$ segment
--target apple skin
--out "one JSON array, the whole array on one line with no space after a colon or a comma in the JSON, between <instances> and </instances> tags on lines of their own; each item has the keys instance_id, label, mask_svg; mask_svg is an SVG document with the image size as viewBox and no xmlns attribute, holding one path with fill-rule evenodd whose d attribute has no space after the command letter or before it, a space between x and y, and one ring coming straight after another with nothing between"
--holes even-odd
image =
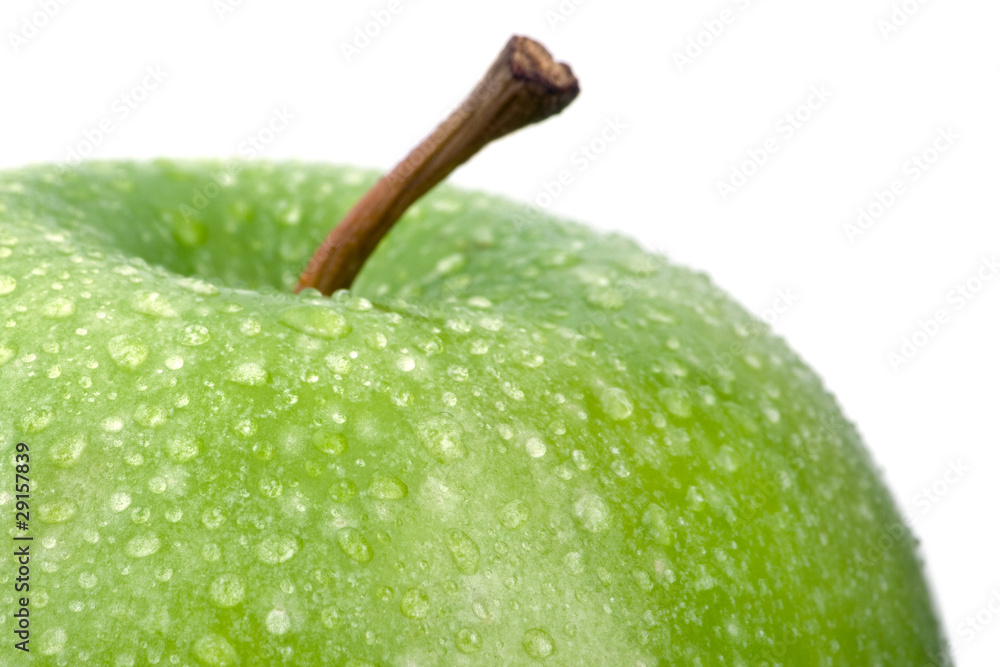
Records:
<instances>
[{"instance_id":1,"label":"apple skin","mask_svg":"<svg viewBox=\"0 0 1000 667\"><path fill-rule=\"evenodd\" d=\"M354 289L329 298L289 292L306 257L373 181L372 173L319 164L90 163L67 172L43 165L0 174L0 445L9 473L0 498L14 528L13 469L16 443L30 446L32 656L35 664L254 664L935 665L949 662L914 542L856 432L816 376L783 343L701 275L645 253L631 241L542 216L502 199L441 187L409 211L367 264ZM1 570L3 616L10 619L15 607L13 560Z\"/></svg>"}]
</instances>

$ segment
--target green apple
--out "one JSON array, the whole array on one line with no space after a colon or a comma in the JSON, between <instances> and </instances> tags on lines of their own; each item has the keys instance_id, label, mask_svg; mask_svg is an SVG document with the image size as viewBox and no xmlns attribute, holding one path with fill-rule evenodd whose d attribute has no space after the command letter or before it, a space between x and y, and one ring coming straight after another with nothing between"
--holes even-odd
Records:
<instances>
[{"instance_id":1,"label":"green apple","mask_svg":"<svg viewBox=\"0 0 1000 667\"><path fill-rule=\"evenodd\" d=\"M670 264L620 237L606 237L494 197L444 187L410 205L488 141L561 111L580 91L573 73L533 41L515 36L465 104L388 176L324 165L197 162L89 163L69 171L45 165L0 174L0 449L8 466L0 504L7 512L13 557L5 562L0 610L9 627L3 662L59 665L636 665L922 665L949 661L911 537L858 436L816 376L778 339L698 273ZM338 220L302 275L303 261Z\"/></svg>"},{"instance_id":2,"label":"green apple","mask_svg":"<svg viewBox=\"0 0 1000 667\"><path fill-rule=\"evenodd\" d=\"M290 291L305 256L372 183L375 175L354 169L294 164L160 163L92 163L67 172L43 166L0 174L0 443L7 469L1 496L11 535L30 535L30 593L15 593L16 562L3 566L2 612L9 628L20 597L30 597L31 650L37 664L82 665L592 664L597 665L935 665L945 647L911 538L856 432L817 378L785 345L701 275L648 254L627 240L547 217L525 226L522 206L489 196L441 187L408 212L367 264L354 289L328 298ZM19 442L29 449L30 528L15 529L14 466ZM4 660L18 657L8 631Z\"/></svg>"}]
</instances>

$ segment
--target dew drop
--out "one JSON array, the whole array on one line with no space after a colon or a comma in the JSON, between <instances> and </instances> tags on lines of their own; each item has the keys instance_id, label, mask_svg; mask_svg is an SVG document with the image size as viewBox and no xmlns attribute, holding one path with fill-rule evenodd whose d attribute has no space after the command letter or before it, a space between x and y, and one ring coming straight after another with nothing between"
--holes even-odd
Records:
<instances>
[{"instance_id":1,"label":"dew drop","mask_svg":"<svg viewBox=\"0 0 1000 667\"><path fill-rule=\"evenodd\" d=\"M60 627L47 629L42 632L39 638L39 652L44 655L53 655L62 651L68 639L67 631Z\"/></svg>"},{"instance_id":2,"label":"dew drop","mask_svg":"<svg viewBox=\"0 0 1000 667\"><path fill-rule=\"evenodd\" d=\"M339 531L337 537L339 546L344 553L353 560L361 564L367 564L374 558L374 552L370 544L358 530L353 528L344 528Z\"/></svg>"},{"instance_id":3,"label":"dew drop","mask_svg":"<svg viewBox=\"0 0 1000 667\"><path fill-rule=\"evenodd\" d=\"M132 504L132 497L127 493L120 492L112 494L109 505L113 512L121 512L127 509Z\"/></svg>"},{"instance_id":4,"label":"dew drop","mask_svg":"<svg viewBox=\"0 0 1000 667\"><path fill-rule=\"evenodd\" d=\"M555 644L553 638L546 631L539 629L530 629L524 633L522 640L522 645L526 653L532 658L538 660L542 660L551 656L555 649Z\"/></svg>"},{"instance_id":5,"label":"dew drop","mask_svg":"<svg viewBox=\"0 0 1000 667\"><path fill-rule=\"evenodd\" d=\"M261 332L262 326L260 322L252 318L248 318L241 321L239 329L240 328L241 333L249 337L255 337Z\"/></svg>"},{"instance_id":6,"label":"dew drop","mask_svg":"<svg viewBox=\"0 0 1000 667\"><path fill-rule=\"evenodd\" d=\"M396 366L397 370L404 372L408 372L414 369L416 365L414 359L406 355L402 355L396 359Z\"/></svg>"},{"instance_id":7,"label":"dew drop","mask_svg":"<svg viewBox=\"0 0 1000 667\"><path fill-rule=\"evenodd\" d=\"M76 513L78 508L76 502L70 499L62 498L47 501L39 505L38 510L38 518L42 523L49 524L63 523L71 519Z\"/></svg>"},{"instance_id":8,"label":"dew drop","mask_svg":"<svg viewBox=\"0 0 1000 667\"><path fill-rule=\"evenodd\" d=\"M333 340L343 338L352 332L352 327L346 318L335 310L318 306L301 305L288 308L280 314L279 321L292 329L313 337Z\"/></svg>"},{"instance_id":9,"label":"dew drop","mask_svg":"<svg viewBox=\"0 0 1000 667\"><path fill-rule=\"evenodd\" d=\"M166 299L158 293L150 291L139 291L134 294L131 300L131 307L135 312L161 318L170 318L177 317L178 313Z\"/></svg>"},{"instance_id":10,"label":"dew drop","mask_svg":"<svg viewBox=\"0 0 1000 667\"><path fill-rule=\"evenodd\" d=\"M161 547L161 541L154 533L147 533L130 540L126 548L128 555L134 558L143 558L155 554Z\"/></svg>"},{"instance_id":11,"label":"dew drop","mask_svg":"<svg viewBox=\"0 0 1000 667\"><path fill-rule=\"evenodd\" d=\"M81 456L87 444L83 435L72 435L58 441L51 446L49 454L52 461L57 467L68 467L73 465Z\"/></svg>"},{"instance_id":12,"label":"dew drop","mask_svg":"<svg viewBox=\"0 0 1000 667\"><path fill-rule=\"evenodd\" d=\"M348 444L347 438L343 434L325 429L315 431L311 437L311 441L315 449L323 453L336 456L345 452L347 448Z\"/></svg>"},{"instance_id":13,"label":"dew drop","mask_svg":"<svg viewBox=\"0 0 1000 667\"><path fill-rule=\"evenodd\" d=\"M200 637L194 644L194 652L198 660L209 667L228 667L239 664L239 658L234 648L222 637L214 633L210 633Z\"/></svg>"},{"instance_id":14,"label":"dew drop","mask_svg":"<svg viewBox=\"0 0 1000 667\"><path fill-rule=\"evenodd\" d=\"M8 295L14 291L17 286L17 282L15 278L8 275L0 275L0 296Z\"/></svg>"},{"instance_id":15,"label":"dew drop","mask_svg":"<svg viewBox=\"0 0 1000 667\"><path fill-rule=\"evenodd\" d=\"M477 631L471 628L462 628L457 633L455 639L456 648L461 652L467 654L472 654L481 650L483 642L481 637Z\"/></svg>"},{"instance_id":16,"label":"dew drop","mask_svg":"<svg viewBox=\"0 0 1000 667\"><path fill-rule=\"evenodd\" d=\"M446 463L464 458L468 453L462 441L463 430L460 424L449 417L439 416L430 419L418 427L418 434L424 446L435 459L442 463Z\"/></svg>"},{"instance_id":17,"label":"dew drop","mask_svg":"<svg viewBox=\"0 0 1000 667\"><path fill-rule=\"evenodd\" d=\"M259 364L251 362L244 362L230 369L229 378L231 381L244 386L261 386L267 384L270 380L270 374Z\"/></svg>"},{"instance_id":18,"label":"dew drop","mask_svg":"<svg viewBox=\"0 0 1000 667\"><path fill-rule=\"evenodd\" d=\"M582 574L584 571L583 557L581 553L575 551L567 553L563 559L563 563L566 568L571 574L578 575Z\"/></svg>"},{"instance_id":19,"label":"dew drop","mask_svg":"<svg viewBox=\"0 0 1000 667\"><path fill-rule=\"evenodd\" d=\"M297 552L299 548L298 541L293 537L286 535L269 535L263 539L263 541L257 545L256 552L256 556L260 562L270 565L276 565L290 560Z\"/></svg>"},{"instance_id":20,"label":"dew drop","mask_svg":"<svg viewBox=\"0 0 1000 667\"><path fill-rule=\"evenodd\" d=\"M595 494L586 494L575 502L573 508L574 514L584 529L590 532L601 532L608 529L611 523L611 511L606 501L601 497Z\"/></svg>"},{"instance_id":21,"label":"dew drop","mask_svg":"<svg viewBox=\"0 0 1000 667\"><path fill-rule=\"evenodd\" d=\"M243 579L239 575L229 574L225 574L213 580L209 587L209 596L213 604L219 607L226 608L231 608L243 601L246 593L246 586Z\"/></svg>"},{"instance_id":22,"label":"dew drop","mask_svg":"<svg viewBox=\"0 0 1000 667\"><path fill-rule=\"evenodd\" d=\"M343 503L348 501L357 495L358 490L356 484L352 481L348 479L341 479L333 483L330 489L330 497L334 502Z\"/></svg>"},{"instance_id":23,"label":"dew drop","mask_svg":"<svg viewBox=\"0 0 1000 667\"><path fill-rule=\"evenodd\" d=\"M126 334L113 337L107 345L107 349L114 363L125 370L133 370L137 368L145 361L149 354L149 349L138 337Z\"/></svg>"},{"instance_id":24,"label":"dew drop","mask_svg":"<svg viewBox=\"0 0 1000 667\"><path fill-rule=\"evenodd\" d=\"M532 437L528 439L525 446L528 454L533 458L539 458L545 455L547 450L547 446L541 439Z\"/></svg>"},{"instance_id":25,"label":"dew drop","mask_svg":"<svg viewBox=\"0 0 1000 667\"><path fill-rule=\"evenodd\" d=\"M84 572L79 575L78 582L82 588L87 589L95 587L99 581L97 576L91 572Z\"/></svg>"},{"instance_id":26,"label":"dew drop","mask_svg":"<svg viewBox=\"0 0 1000 667\"><path fill-rule=\"evenodd\" d=\"M374 473L369 486L369 494L376 499L385 500L397 500L405 498L408 493L407 485L394 475L382 471L378 471Z\"/></svg>"},{"instance_id":27,"label":"dew drop","mask_svg":"<svg viewBox=\"0 0 1000 667\"><path fill-rule=\"evenodd\" d=\"M167 441L167 453L170 458L176 462L181 463L188 461L194 458L198 455L200 448L200 441L192 435L188 434L182 434L173 437Z\"/></svg>"},{"instance_id":28,"label":"dew drop","mask_svg":"<svg viewBox=\"0 0 1000 667\"><path fill-rule=\"evenodd\" d=\"M633 404L627 393L623 389L617 388L607 388L602 392L601 399L602 408L609 418L615 421L621 421L629 418L633 412Z\"/></svg>"},{"instance_id":29,"label":"dew drop","mask_svg":"<svg viewBox=\"0 0 1000 667\"><path fill-rule=\"evenodd\" d=\"M501 524L509 530L515 530L519 528L527 522L530 516L529 506L525 501L518 499L507 504L498 512L498 518Z\"/></svg>"},{"instance_id":30,"label":"dew drop","mask_svg":"<svg viewBox=\"0 0 1000 667\"><path fill-rule=\"evenodd\" d=\"M462 531L454 530L447 535L447 545L456 566L460 573L467 575L475 574L479 569L480 550L475 541Z\"/></svg>"},{"instance_id":31,"label":"dew drop","mask_svg":"<svg viewBox=\"0 0 1000 667\"><path fill-rule=\"evenodd\" d=\"M66 298L59 297L51 300L44 304L41 309L41 314L45 317L53 319L65 319L73 315L76 311L76 306L74 302Z\"/></svg>"},{"instance_id":32,"label":"dew drop","mask_svg":"<svg viewBox=\"0 0 1000 667\"><path fill-rule=\"evenodd\" d=\"M178 370L183 367L184 361L182 357L176 355L167 358L164 362L164 364L168 369L173 370Z\"/></svg>"},{"instance_id":33,"label":"dew drop","mask_svg":"<svg viewBox=\"0 0 1000 667\"><path fill-rule=\"evenodd\" d=\"M691 416L691 404L687 392L681 389L670 387L661 389L658 393L658 397L660 402L669 413L677 417L686 418Z\"/></svg>"},{"instance_id":34,"label":"dew drop","mask_svg":"<svg viewBox=\"0 0 1000 667\"><path fill-rule=\"evenodd\" d=\"M216 286L204 280L192 277L184 277L176 281L178 285L195 293L206 296L212 296L217 295L221 292Z\"/></svg>"},{"instance_id":35,"label":"dew drop","mask_svg":"<svg viewBox=\"0 0 1000 667\"><path fill-rule=\"evenodd\" d=\"M211 339L211 335L208 329L201 325L189 325L183 329L179 340L180 344L190 347L203 345Z\"/></svg>"},{"instance_id":36,"label":"dew drop","mask_svg":"<svg viewBox=\"0 0 1000 667\"><path fill-rule=\"evenodd\" d=\"M400 609L403 615L411 619L417 620L425 617L429 611L430 605L429 599L426 593L422 589L414 588L406 592L401 599Z\"/></svg>"},{"instance_id":37,"label":"dew drop","mask_svg":"<svg viewBox=\"0 0 1000 667\"><path fill-rule=\"evenodd\" d=\"M17 353L17 348L4 344L0 344L0 367L1 367L11 360Z\"/></svg>"},{"instance_id":38,"label":"dew drop","mask_svg":"<svg viewBox=\"0 0 1000 667\"><path fill-rule=\"evenodd\" d=\"M291 622L286 612L280 609L273 609L268 614L265 620L265 624L268 631L275 635L281 635L286 633L291 627Z\"/></svg>"}]
</instances>

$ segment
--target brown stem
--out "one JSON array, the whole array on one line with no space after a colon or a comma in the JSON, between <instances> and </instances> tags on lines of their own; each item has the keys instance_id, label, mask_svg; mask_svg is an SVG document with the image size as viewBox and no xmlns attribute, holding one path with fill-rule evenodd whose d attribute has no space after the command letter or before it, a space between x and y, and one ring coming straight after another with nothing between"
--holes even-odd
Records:
<instances>
[{"instance_id":1,"label":"brown stem","mask_svg":"<svg viewBox=\"0 0 1000 667\"><path fill-rule=\"evenodd\" d=\"M387 175L381 178L330 233L310 261L295 287L295 292L312 287L328 296L338 289L349 287L376 246L411 205L493 140L559 113L575 99L581 89L569 66L555 61L542 45L526 37L515 36L511 39L485 76L459 108Z\"/></svg>"}]
</instances>

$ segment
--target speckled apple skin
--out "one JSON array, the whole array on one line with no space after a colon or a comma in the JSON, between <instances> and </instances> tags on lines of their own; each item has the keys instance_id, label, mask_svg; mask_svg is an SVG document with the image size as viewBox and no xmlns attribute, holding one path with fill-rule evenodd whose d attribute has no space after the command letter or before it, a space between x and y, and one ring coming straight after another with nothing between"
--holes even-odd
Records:
<instances>
[{"instance_id":1,"label":"speckled apple skin","mask_svg":"<svg viewBox=\"0 0 1000 667\"><path fill-rule=\"evenodd\" d=\"M10 535L32 535L30 592L33 665L730 665L936 665L949 662L914 543L856 432L813 372L778 338L699 274L644 252L625 238L601 235L503 199L441 187L408 212L368 263L354 290L327 299L289 289L314 248L373 181L372 173L322 164L158 163L92 163L66 171L45 165L0 174L0 438L5 467L0 502ZM30 530L14 529L14 463L18 441L30 447ZM2 627L13 628L15 563L7 557L0 570ZM2 659L18 658L6 631Z\"/></svg>"}]
</instances>

